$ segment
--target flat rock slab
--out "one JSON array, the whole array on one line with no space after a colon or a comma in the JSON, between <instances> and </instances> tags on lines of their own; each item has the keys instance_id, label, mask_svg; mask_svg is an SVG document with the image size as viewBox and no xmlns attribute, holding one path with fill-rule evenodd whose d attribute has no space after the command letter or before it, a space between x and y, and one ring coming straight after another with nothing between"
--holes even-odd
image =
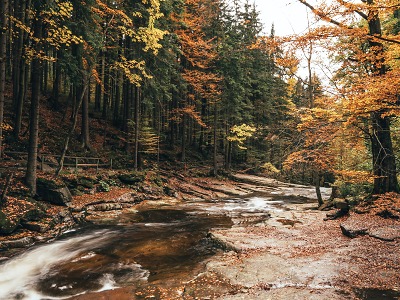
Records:
<instances>
[{"instance_id":1,"label":"flat rock slab","mask_svg":"<svg viewBox=\"0 0 400 300\"><path fill-rule=\"evenodd\" d=\"M361 235L366 235L385 241L391 241L400 240L400 221L393 219L384 219L378 216L370 216L366 217L357 215L353 215L339 225L344 235L349 237L354 238Z\"/></svg>"},{"instance_id":2,"label":"flat rock slab","mask_svg":"<svg viewBox=\"0 0 400 300\"><path fill-rule=\"evenodd\" d=\"M377 238L381 240L388 241L400 240L400 225L388 225L388 226L372 228L368 231L368 234L372 237Z\"/></svg>"}]
</instances>

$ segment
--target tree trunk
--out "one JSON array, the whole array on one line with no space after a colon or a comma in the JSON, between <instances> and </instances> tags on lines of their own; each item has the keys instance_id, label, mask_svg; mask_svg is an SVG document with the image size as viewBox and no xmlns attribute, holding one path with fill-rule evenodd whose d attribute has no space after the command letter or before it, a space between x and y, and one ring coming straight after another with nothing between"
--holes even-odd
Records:
<instances>
[{"instance_id":1,"label":"tree trunk","mask_svg":"<svg viewBox=\"0 0 400 300\"><path fill-rule=\"evenodd\" d=\"M80 88L84 90L84 91L82 103L82 117L81 136L82 148L86 149L91 150L90 142L89 123L89 93L88 88L82 87ZM88 79L85 80L88 81Z\"/></svg>"},{"instance_id":2,"label":"tree trunk","mask_svg":"<svg viewBox=\"0 0 400 300\"><path fill-rule=\"evenodd\" d=\"M213 172L214 176L217 176L218 172L217 157L217 123L218 119L217 110L217 101L215 101L214 106L214 112L213 137L213 141L214 145L213 150Z\"/></svg>"},{"instance_id":3,"label":"tree trunk","mask_svg":"<svg viewBox=\"0 0 400 300\"><path fill-rule=\"evenodd\" d=\"M314 178L316 191L317 198L319 206L320 206L325 203L324 202L321 193L321 188L320 190L321 185L321 181L323 177L320 175L318 171L317 170L314 174Z\"/></svg>"},{"instance_id":4,"label":"tree trunk","mask_svg":"<svg viewBox=\"0 0 400 300\"><path fill-rule=\"evenodd\" d=\"M186 132L187 130L186 126L187 121L187 117L186 114L183 114L182 119L182 129L181 146L181 161L184 162L186 161L186 152L187 136Z\"/></svg>"},{"instance_id":5,"label":"tree trunk","mask_svg":"<svg viewBox=\"0 0 400 300\"><path fill-rule=\"evenodd\" d=\"M134 132L135 130L134 139L135 137L134 144L135 144L134 149L134 170L136 171L138 170L139 160L139 139L140 129L139 131L140 125L140 91L139 87L135 87L135 123Z\"/></svg>"},{"instance_id":6,"label":"tree trunk","mask_svg":"<svg viewBox=\"0 0 400 300\"><path fill-rule=\"evenodd\" d=\"M390 123L390 119L387 117L381 117L383 112L379 111L372 114L371 118L372 122L372 135L371 139L373 160L373 171L375 176L373 194L383 194L389 192L394 192L398 193L399 189L397 177L396 162L391 138ZM374 55L371 70L373 72L373 76L381 76L385 74L387 70L387 66L385 64L384 46L380 43L372 40L370 40L369 44ZM371 35L381 35L382 33L381 23L378 12L375 8L371 8L368 17L369 30ZM367 3L374 6L374 0L368 0Z\"/></svg>"},{"instance_id":7,"label":"tree trunk","mask_svg":"<svg viewBox=\"0 0 400 300\"><path fill-rule=\"evenodd\" d=\"M67 150L68 150L69 142L74 132L77 122L77 118L79 109L82 104L84 97L85 94L88 87L88 84L85 83L81 91L80 97L78 102L76 106L76 110L73 114L74 116L70 130L65 140L64 145L59 161L59 167L56 171L56 176L59 176L63 168L63 165Z\"/></svg>"},{"instance_id":8,"label":"tree trunk","mask_svg":"<svg viewBox=\"0 0 400 300\"><path fill-rule=\"evenodd\" d=\"M55 64L55 75L53 85L53 91L52 102L53 106L55 109L59 109L59 101L61 85L61 72L62 72L60 60L62 59L62 51L60 50L58 51L57 52L57 60Z\"/></svg>"},{"instance_id":9,"label":"tree trunk","mask_svg":"<svg viewBox=\"0 0 400 300\"><path fill-rule=\"evenodd\" d=\"M375 176L373 194L383 194L389 192L399 192L399 187L397 177L395 156L393 150L390 129L390 119L387 117L382 117L380 113L374 113L372 117L372 133L371 137L372 141L373 167L373 172Z\"/></svg>"},{"instance_id":10,"label":"tree trunk","mask_svg":"<svg viewBox=\"0 0 400 300\"><path fill-rule=\"evenodd\" d=\"M28 69L26 64L24 60L21 60L21 63L19 72L20 72L18 84L18 90L16 104L15 116L14 123L14 132L13 132L15 139L19 140L19 134L20 136L22 126L22 122L23 110L26 97L27 83L28 78L27 73Z\"/></svg>"},{"instance_id":11,"label":"tree trunk","mask_svg":"<svg viewBox=\"0 0 400 300\"><path fill-rule=\"evenodd\" d=\"M6 56L7 48L7 33L8 31L5 24L7 24L8 6L8 0L2 0L0 4L0 22L1 26L0 37L0 159L3 153L2 148L3 132L2 128L4 115L4 104L5 90L6 72L7 54Z\"/></svg>"},{"instance_id":12,"label":"tree trunk","mask_svg":"<svg viewBox=\"0 0 400 300\"><path fill-rule=\"evenodd\" d=\"M39 119L40 84L42 71L42 64L39 57L35 57L32 62L32 79L31 83L32 85L31 89L32 89L30 113L29 138L28 155L27 167L25 179L32 195L36 195L36 185L37 173L36 175L37 166L38 144ZM39 40L42 38L42 21L39 15L33 20L34 37ZM41 1L34 1L35 12L39 12L41 7ZM40 43L36 43L35 50L39 53L41 49Z\"/></svg>"}]
</instances>

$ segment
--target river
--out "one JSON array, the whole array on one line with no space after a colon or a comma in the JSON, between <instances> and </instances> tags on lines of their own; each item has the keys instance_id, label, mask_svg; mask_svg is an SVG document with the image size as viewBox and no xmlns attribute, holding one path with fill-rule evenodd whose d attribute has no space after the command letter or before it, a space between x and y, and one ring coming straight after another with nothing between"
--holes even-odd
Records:
<instances>
[{"instance_id":1,"label":"river","mask_svg":"<svg viewBox=\"0 0 400 300\"><path fill-rule=\"evenodd\" d=\"M110 290L128 286L133 287L141 287L148 284L163 285L167 278L170 285L175 279L177 284L182 280L188 280L201 271L202 262L220 250L207 235L211 229L228 228L240 219L243 220L251 216L253 221L262 222L268 218L270 210L283 210L282 201L259 195L209 202L205 201L186 202L174 208L166 207L122 214L114 221L103 224L95 224L68 232L57 239L31 248L22 254L5 261L0 267L0 299L65 299L90 292Z\"/></svg>"}]
</instances>

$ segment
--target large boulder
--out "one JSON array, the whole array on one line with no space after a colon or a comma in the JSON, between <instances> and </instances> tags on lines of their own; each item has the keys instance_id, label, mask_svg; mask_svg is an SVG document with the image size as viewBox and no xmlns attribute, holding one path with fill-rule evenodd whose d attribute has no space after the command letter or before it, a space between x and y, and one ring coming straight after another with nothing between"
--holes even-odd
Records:
<instances>
[{"instance_id":1,"label":"large boulder","mask_svg":"<svg viewBox=\"0 0 400 300\"><path fill-rule=\"evenodd\" d=\"M56 205L69 206L72 200L72 196L70 191L64 184L56 183L53 181L45 179L38 179L37 184L37 193L43 200Z\"/></svg>"}]
</instances>

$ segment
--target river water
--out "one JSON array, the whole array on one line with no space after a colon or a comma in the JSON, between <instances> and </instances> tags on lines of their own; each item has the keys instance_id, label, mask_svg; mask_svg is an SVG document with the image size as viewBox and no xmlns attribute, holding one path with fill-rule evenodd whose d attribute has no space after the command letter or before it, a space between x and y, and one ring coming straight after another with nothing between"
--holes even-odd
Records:
<instances>
[{"instance_id":1,"label":"river water","mask_svg":"<svg viewBox=\"0 0 400 300\"><path fill-rule=\"evenodd\" d=\"M25 299L66 299L72 296L81 295L89 292L110 290L122 287L138 287L148 284L161 284L166 280L176 279L176 281L191 278L201 271L202 262L220 250L207 235L210 229L227 228L233 225L233 219L252 214L260 222L268 218L270 210L282 210L282 202L268 197L254 195L249 197L212 202L196 201L184 205L173 210L167 207L123 214L113 222L88 226L66 233L56 240L32 248L22 254L4 262L0 267L0 300Z\"/></svg>"}]
</instances>

